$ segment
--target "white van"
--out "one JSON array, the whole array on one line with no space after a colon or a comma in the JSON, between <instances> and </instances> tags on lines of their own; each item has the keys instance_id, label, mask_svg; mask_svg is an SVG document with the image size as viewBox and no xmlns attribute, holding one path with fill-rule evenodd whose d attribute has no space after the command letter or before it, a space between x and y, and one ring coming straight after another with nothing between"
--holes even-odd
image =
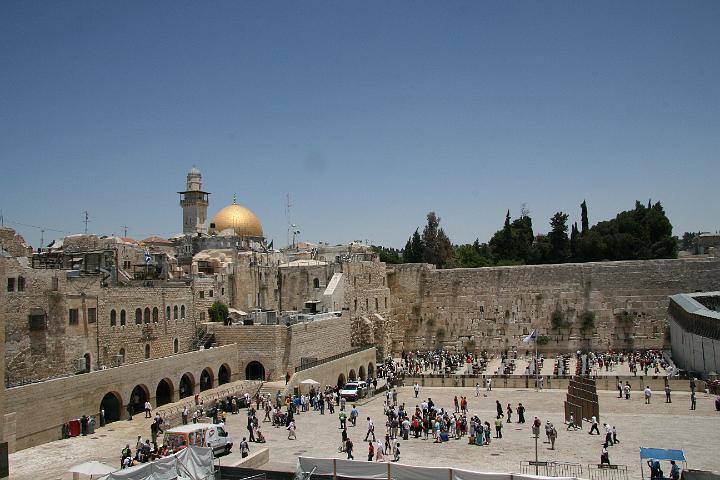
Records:
<instances>
[{"instance_id":1,"label":"white van","mask_svg":"<svg viewBox=\"0 0 720 480\"><path fill-rule=\"evenodd\" d=\"M206 447L211 447L214 452L224 452L229 453L233 445L232 438L225 429L224 423L214 424L197 423L193 424L183 425L166 430L164 434L164 443L171 451L175 452L190 445Z\"/></svg>"}]
</instances>

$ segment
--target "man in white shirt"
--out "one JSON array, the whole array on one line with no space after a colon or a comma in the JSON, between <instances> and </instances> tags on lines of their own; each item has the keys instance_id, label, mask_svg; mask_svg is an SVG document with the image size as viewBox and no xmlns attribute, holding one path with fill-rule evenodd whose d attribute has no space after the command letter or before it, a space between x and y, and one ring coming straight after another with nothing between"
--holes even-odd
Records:
<instances>
[{"instance_id":1,"label":"man in white shirt","mask_svg":"<svg viewBox=\"0 0 720 480\"><path fill-rule=\"evenodd\" d=\"M646 404L650 404L650 400L651 398L652 392L649 386L646 386L645 391L644 389L645 402Z\"/></svg>"},{"instance_id":2,"label":"man in white shirt","mask_svg":"<svg viewBox=\"0 0 720 480\"><path fill-rule=\"evenodd\" d=\"M416 397L417 399L419 394L420 388L419 384L417 381L414 386L415 399Z\"/></svg>"},{"instance_id":3,"label":"man in white shirt","mask_svg":"<svg viewBox=\"0 0 720 480\"><path fill-rule=\"evenodd\" d=\"M374 431L374 424L370 418L371 417L367 417L367 432L364 441L367 441L370 435L372 435L374 442L376 438Z\"/></svg>"}]
</instances>

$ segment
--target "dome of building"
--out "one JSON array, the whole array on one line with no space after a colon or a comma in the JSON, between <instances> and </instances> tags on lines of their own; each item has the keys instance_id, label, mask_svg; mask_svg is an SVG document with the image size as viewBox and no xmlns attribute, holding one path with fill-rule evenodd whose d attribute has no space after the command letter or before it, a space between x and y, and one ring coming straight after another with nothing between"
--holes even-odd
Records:
<instances>
[{"instance_id":1,"label":"dome of building","mask_svg":"<svg viewBox=\"0 0 720 480\"><path fill-rule=\"evenodd\" d=\"M260 221L255 214L245 207L234 203L221 209L214 217L212 221L217 232L221 232L228 229L233 229L237 236L263 238L263 230Z\"/></svg>"}]
</instances>

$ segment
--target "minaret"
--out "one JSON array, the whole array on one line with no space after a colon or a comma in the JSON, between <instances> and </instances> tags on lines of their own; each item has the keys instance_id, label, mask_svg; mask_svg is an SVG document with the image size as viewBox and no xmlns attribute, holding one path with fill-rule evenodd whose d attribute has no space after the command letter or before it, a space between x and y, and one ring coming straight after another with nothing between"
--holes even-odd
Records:
<instances>
[{"instance_id":1,"label":"minaret","mask_svg":"<svg viewBox=\"0 0 720 480\"><path fill-rule=\"evenodd\" d=\"M202 191L202 176L199 170L194 166L187 175L186 191L178 192L181 195L180 204L183 210L183 234L190 235L194 235L198 233L207 233L207 211L209 203L209 192Z\"/></svg>"}]
</instances>

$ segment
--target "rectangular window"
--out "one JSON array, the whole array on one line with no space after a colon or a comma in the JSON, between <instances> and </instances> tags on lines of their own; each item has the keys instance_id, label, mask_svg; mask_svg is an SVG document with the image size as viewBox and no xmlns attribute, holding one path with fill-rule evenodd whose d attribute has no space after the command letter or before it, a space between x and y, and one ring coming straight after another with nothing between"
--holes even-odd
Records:
<instances>
[{"instance_id":1,"label":"rectangular window","mask_svg":"<svg viewBox=\"0 0 720 480\"><path fill-rule=\"evenodd\" d=\"M201 322L205 322L205 312L200 312L200 320Z\"/></svg>"},{"instance_id":2,"label":"rectangular window","mask_svg":"<svg viewBox=\"0 0 720 480\"><path fill-rule=\"evenodd\" d=\"M126 260L124 261L123 262L123 269L128 270L131 268L131 261Z\"/></svg>"},{"instance_id":3,"label":"rectangular window","mask_svg":"<svg viewBox=\"0 0 720 480\"><path fill-rule=\"evenodd\" d=\"M209 290L209 297L213 298L212 297L214 296L214 294L213 290Z\"/></svg>"},{"instance_id":4,"label":"rectangular window","mask_svg":"<svg viewBox=\"0 0 720 480\"><path fill-rule=\"evenodd\" d=\"M53 277L52 280L52 290L54 291L58 291L59 289L59 281L58 277Z\"/></svg>"},{"instance_id":5,"label":"rectangular window","mask_svg":"<svg viewBox=\"0 0 720 480\"><path fill-rule=\"evenodd\" d=\"M387 309L387 297L385 297L384 300L384 308Z\"/></svg>"},{"instance_id":6,"label":"rectangular window","mask_svg":"<svg viewBox=\"0 0 720 480\"><path fill-rule=\"evenodd\" d=\"M46 330L46 323L44 314L32 314L28 316L29 331L42 331Z\"/></svg>"},{"instance_id":7,"label":"rectangular window","mask_svg":"<svg viewBox=\"0 0 720 480\"><path fill-rule=\"evenodd\" d=\"M202 299L204 298L204 291L200 290L202 291L199 291L199 298Z\"/></svg>"},{"instance_id":8,"label":"rectangular window","mask_svg":"<svg viewBox=\"0 0 720 480\"><path fill-rule=\"evenodd\" d=\"M96 308L88 308L88 323L95 323L96 321L96 317L97 313Z\"/></svg>"},{"instance_id":9,"label":"rectangular window","mask_svg":"<svg viewBox=\"0 0 720 480\"><path fill-rule=\"evenodd\" d=\"M70 309L69 312L69 324L72 325L78 325L79 321L79 310L75 308L76 309Z\"/></svg>"},{"instance_id":10,"label":"rectangular window","mask_svg":"<svg viewBox=\"0 0 720 480\"><path fill-rule=\"evenodd\" d=\"M25 281L24 277L19 277L17 281L17 291L19 292L23 292L25 289Z\"/></svg>"},{"instance_id":11,"label":"rectangular window","mask_svg":"<svg viewBox=\"0 0 720 480\"><path fill-rule=\"evenodd\" d=\"M8 278L7 281L7 291L10 292L14 292L15 290L15 278Z\"/></svg>"}]
</instances>

